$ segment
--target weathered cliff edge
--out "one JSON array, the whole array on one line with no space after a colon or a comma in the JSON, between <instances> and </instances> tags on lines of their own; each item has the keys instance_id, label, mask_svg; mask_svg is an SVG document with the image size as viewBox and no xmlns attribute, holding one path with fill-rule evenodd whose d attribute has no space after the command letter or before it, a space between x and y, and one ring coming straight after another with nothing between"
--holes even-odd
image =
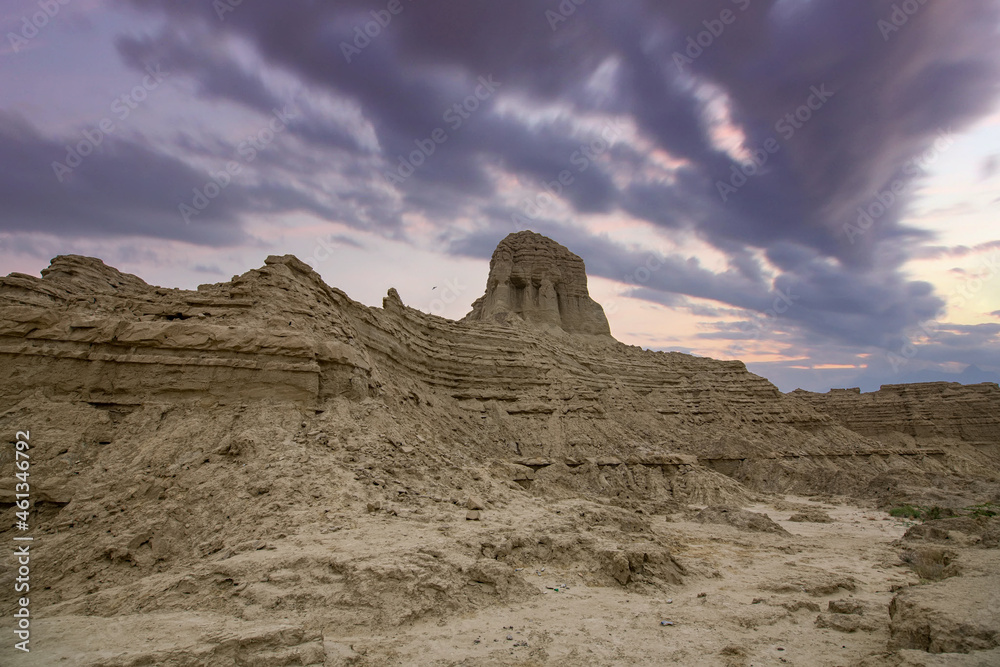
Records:
<instances>
[{"instance_id":1,"label":"weathered cliff edge","mask_svg":"<svg viewBox=\"0 0 1000 667\"><path fill-rule=\"evenodd\" d=\"M967 385L951 382L931 382L927 383L883 385L877 392L862 393L859 389L835 389L823 394L797 390L792 395L809 403L819 410L828 414L853 431L892 445L933 447L945 444L968 444L1000 457L1000 386L994 383Z\"/></svg>"},{"instance_id":2,"label":"weathered cliff edge","mask_svg":"<svg viewBox=\"0 0 1000 667\"><path fill-rule=\"evenodd\" d=\"M191 405L224 412L256 402L320 411L342 403L369 403L392 415L404 439L414 429L471 457L528 465L535 473L592 470L595 490L657 497L680 467L698 462L758 490L843 493L887 498L907 495L899 485L919 487L932 477L945 494L995 479L1000 397L996 385L887 387L876 395L783 393L740 363L644 350L622 344L605 334L603 312L587 293L582 261L563 247L529 232L504 239L492 263L490 285L465 322L453 322L406 307L392 289L380 309L367 307L325 284L310 267L291 256L269 257L263 268L193 291L158 288L87 257L58 256L40 278L14 274L0 281L0 377L4 399L28 409L42 400L121 415L149 406Z\"/></svg>"}]
</instances>

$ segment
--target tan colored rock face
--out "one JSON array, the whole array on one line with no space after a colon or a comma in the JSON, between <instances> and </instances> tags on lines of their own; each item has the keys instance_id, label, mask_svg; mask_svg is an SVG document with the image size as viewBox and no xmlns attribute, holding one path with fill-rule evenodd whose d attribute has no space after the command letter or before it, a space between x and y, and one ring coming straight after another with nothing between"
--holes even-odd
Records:
<instances>
[{"instance_id":1,"label":"tan colored rock face","mask_svg":"<svg viewBox=\"0 0 1000 667\"><path fill-rule=\"evenodd\" d=\"M600 335L610 335L610 328L602 307L589 296L584 261L565 247L546 237L528 230L509 235L499 243L492 256L486 294L473 304L473 309L462 321L486 321L498 324L513 324L520 321L573 333Z\"/></svg>"},{"instance_id":2,"label":"tan colored rock face","mask_svg":"<svg viewBox=\"0 0 1000 667\"><path fill-rule=\"evenodd\" d=\"M887 442L915 442L936 445L944 441L960 441L976 446L994 455L1000 452L1000 413L997 409L1000 398L1000 387L992 383L969 385L946 382L913 383L912 384L884 385L876 392L861 393L859 389L835 389L825 394L796 390L792 395L804 400L820 411L827 413L855 432Z\"/></svg>"},{"instance_id":3,"label":"tan colored rock face","mask_svg":"<svg viewBox=\"0 0 1000 667\"><path fill-rule=\"evenodd\" d=\"M855 658L884 649L889 630L887 608L903 527L822 504L783 503L779 512L740 511L762 492L847 494L903 504L929 488L934 503L968 504L998 497L997 386L893 388L876 396L787 395L737 362L638 349L612 339L599 306L588 298L582 260L549 239L520 233L498 247L480 321L456 322L408 308L392 288L379 309L354 302L293 256L267 257L265 265L224 282L187 290L155 287L89 257L58 256L40 278L17 273L0 279L0 433L30 430L31 524L45 547L32 552L32 612L47 643L25 663L10 644L0 646L0 664L104 666L112 664L406 664L455 662L455 641L427 631L426 619L456 619L469 663L494 664L514 652L540 664L574 664L578 645L597 645L581 618L608 619L608 643L585 664L690 664L693 655L759 656L780 641L800 664L819 664L831 631L851 632ZM905 593L891 618L894 642L951 648L984 646L995 618L964 614L928 635L921 624L943 612L935 600ZM522 617L529 597L541 601L540 626L503 630L494 644L486 633L498 619ZM11 507L18 494L11 446L0 454L0 509ZM971 598L993 605L993 580L946 595L944 613ZM960 525L924 531L924 541L961 532L985 546L994 527ZM834 605L816 621L823 635L809 634L821 597L849 593L866 611ZM687 629L697 643L678 654L661 633ZM710 524L684 518L689 504L712 506ZM833 523L782 523L791 511L815 521L816 512ZM760 626L756 645L733 649L732 642ZM684 614L678 629L659 624L672 608ZM965 623L983 644L958 642ZM0 596L0 615L14 614L13 599ZM679 605L664 608L660 592L676 597ZM996 562L984 558L981 570L993 577ZM506 325L487 314L507 313Z\"/></svg>"},{"instance_id":4,"label":"tan colored rock face","mask_svg":"<svg viewBox=\"0 0 1000 667\"><path fill-rule=\"evenodd\" d=\"M801 392L785 395L765 379L749 373L742 363L643 350L614 341L600 306L588 296L583 261L559 244L529 231L507 236L494 253L487 292L464 322L458 323L408 308L391 288L382 308L368 308L324 283L314 271L292 256L266 258L265 266L224 282L189 291L154 287L90 257L57 257L41 279L19 274L0 279L0 397L13 404L40 390L58 399L98 405L136 405L198 401L230 406L256 400L326 411L330 405L375 399L402 422L430 426L434 438L462 432L480 456L516 461L541 459L539 477L592 483L594 489L608 489L608 472L622 470L621 483L635 489L638 476L645 491L667 482L673 495L696 496L707 502L718 495L723 474L758 490L841 493L911 498L925 476L950 466L956 432L975 445L953 463L988 485L996 468L996 385L928 393L924 386L895 389L875 401L869 395L819 396ZM704 473L669 482L681 467L700 464L713 469L710 480ZM872 401L868 409L838 409L835 400ZM965 494L967 485L962 472L946 492ZM399 414L399 400L414 407L412 416Z\"/></svg>"}]
</instances>

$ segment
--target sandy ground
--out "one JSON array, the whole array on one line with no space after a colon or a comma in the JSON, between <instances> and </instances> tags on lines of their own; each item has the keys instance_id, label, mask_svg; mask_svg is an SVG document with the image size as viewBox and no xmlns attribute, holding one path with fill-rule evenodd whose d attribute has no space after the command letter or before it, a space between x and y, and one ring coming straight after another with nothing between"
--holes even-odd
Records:
<instances>
[{"instance_id":1,"label":"sandy ground","mask_svg":"<svg viewBox=\"0 0 1000 667\"><path fill-rule=\"evenodd\" d=\"M345 530L297 535L277 548L251 551L254 557L275 559L266 576L240 591L256 603L238 618L208 609L186 611L170 600L180 595L176 581L152 608L108 618L50 607L35 623L34 648L29 657L0 647L0 665L279 664L372 665L613 665L851 665L885 650L889 634L888 606L895 590L919 581L900 559L898 540L910 524L874 510L789 497L745 508L768 516L791 534L747 532L731 526L693 522L693 512L651 517L652 530L686 570L683 585L594 585L583 565L520 568L516 576L539 593L445 614L415 614L415 620L372 628L343 607L318 616L265 598L265 588L307 596L311 587L338 587L334 578L320 584L300 580L293 565L298 557L304 571L319 553L368 551L372 558L391 547L432 550L445 533L450 544L475 543L490 532L490 512L480 521L416 522L370 515L351 522ZM828 513L832 523L791 522L788 517L807 506ZM221 658L217 646L229 640L245 647L240 659ZM531 521L530 507L504 518L509 525ZM829 614L829 602L844 600L856 612ZM123 586L104 595L130 596L137 590ZM471 580L466 587L487 586Z\"/></svg>"},{"instance_id":2,"label":"sandy ground","mask_svg":"<svg viewBox=\"0 0 1000 667\"><path fill-rule=\"evenodd\" d=\"M635 593L621 588L580 586L575 572L551 567L529 577L543 595L527 603L498 607L444 622L420 622L388 640L376 641L361 637L336 639L377 663L454 665L525 664L599 665L616 664L655 665L848 665L884 649L888 636L888 606L893 589L917 580L900 562L892 541L900 538L908 526L877 511L813 503L801 497L787 500L824 509L836 520L830 524L788 522L790 512L765 505L751 506L748 510L765 513L791 533L790 539L747 533L725 526L656 519L654 529L685 544L675 555L683 562L701 563L708 575L660 594ZM817 609L826 612L829 601L842 599L861 601L873 629L849 633L816 627Z\"/></svg>"}]
</instances>

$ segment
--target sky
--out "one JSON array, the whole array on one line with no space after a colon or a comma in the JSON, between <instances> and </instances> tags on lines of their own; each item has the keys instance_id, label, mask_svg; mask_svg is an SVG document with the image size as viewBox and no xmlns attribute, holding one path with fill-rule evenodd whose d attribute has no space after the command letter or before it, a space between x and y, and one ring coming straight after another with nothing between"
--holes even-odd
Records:
<instances>
[{"instance_id":1,"label":"sky","mask_svg":"<svg viewBox=\"0 0 1000 667\"><path fill-rule=\"evenodd\" d=\"M605 307L616 339L645 348L740 360L784 390L862 387L915 381L1000 382L1000 0L878 0L336 0L0 0L0 273L39 273L56 254L86 254L161 286L192 288L258 268L269 254L295 254L356 300L378 306L390 286L413 308L459 320L485 287L490 254L505 235L528 228L553 238L586 260L592 296Z\"/></svg>"}]
</instances>

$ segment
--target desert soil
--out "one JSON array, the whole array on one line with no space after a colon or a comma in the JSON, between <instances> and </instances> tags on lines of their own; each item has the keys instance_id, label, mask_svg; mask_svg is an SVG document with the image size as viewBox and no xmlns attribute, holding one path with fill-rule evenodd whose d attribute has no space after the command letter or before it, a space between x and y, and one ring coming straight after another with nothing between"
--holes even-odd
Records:
<instances>
[{"instance_id":1,"label":"desert soil","mask_svg":"<svg viewBox=\"0 0 1000 667\"><path fill-rule=\"evenodd\" d=\"M558 526L561 515L587 510L588 502L529 499L482 513L482 521L467 521L465 508L450 507L430 522L379 511L360 516L334 518L322 528L261 545L225 559L252 559L260 581L225 582L236 590L227 594L247 605L245 614L211 613L202 603L185 612L182 598L204 585L211 563L180 582L160 582L167 589L157 608L107 617L47 609L35 622L31 655L15 655L7 645L0 650L0 664L61 666L226 664L219 647L235 642L248 649L232 664L421 665L664 665L855 665L884 653L889 639L889 606L895 591L921 582L901 558L903 535L912 522L891 518L881 511L828 501L777 495L744 509L767 515L789 534L750 531L731 526L693 521L695 510L646 518L656 543L672 545L671 553L684 572L683 583L615 585L593 579L593 561L549 558L547 565L516 568L513 582L466 582L469 588L483 587L483 596L496 596L498 586L528 586L510 601L452 612L410 607L400 590L400 617L374 628L347 608L318 615L307 605L297 612L294 597L308 598L312 586L337 588L336 577L318 577L314 568L327 555L348 553L369 563L391 587L395 563L379 561L384 555L421 553L429 561L452 557L439 551L463 544L475 548L500 532L529 524ZM101 584L101 596L141 596L152 584L146 578L141 586ZM982 664L957 655L932 656L919 651L920 661L893 664ZM831 522L788 521L792 515L827 515Z\"/></svg>"}]
</instances>

